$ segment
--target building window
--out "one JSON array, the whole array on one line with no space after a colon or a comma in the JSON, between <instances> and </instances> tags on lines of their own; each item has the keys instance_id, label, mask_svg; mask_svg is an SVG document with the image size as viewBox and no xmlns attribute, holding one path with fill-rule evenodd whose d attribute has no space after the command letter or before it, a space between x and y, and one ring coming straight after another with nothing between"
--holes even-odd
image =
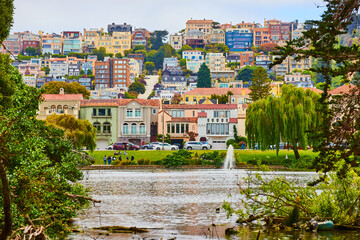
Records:
<instances>
[{"instance_id":1,"label":"building window","mask_svg":"<svg viewBox=\"0 0 360 240\"><path fill-rule=\"evenodd\" d=\"M132 135L137 134L137 124L136 123L132 123L131 126L131 134L134 134Z\"/></svg>"},{"instance_id":2,"label":"building window","mask_svg":"<svg viewBox=\"0 0 360 240\"><path fill-rule=\"evenodd\" d=\"M135 117L140 118L141 116L141 109L135 109Z\"/></svg>"},{"instance_id":3,"label":"building window","mask_svg":"<svg viewBox=\"0 0 360 240\"><path fill-rule=\"evenodd\" d=\"M105 122L103 125L103 133L110 133L110 129L111 125L109 122Z\"/></svg>"},{"instance_id":4,"label":"building window","mask_svg":"<svg viewBox=\"0 0 360 240\"><path fill-rule=\"evenodd\" d=\"M127 116L128 118L133 117L133 109L127 109Z\"/></svg>"},{"instance_id":5,"label":"building window","mask_svg":"<svg viewBox=\"0 0 360 240\"><path fill-rule=\"evenodd\" d=\"M229 124L217 123L208 123L207 126L207 134L222 135L228 135L229 133Z\"/></svg>"},{"instance_id":6,"label":"building window","mask_svg":"<svg viewBox=\"0 0 360 240\"><path fill-rule=\"evenodd\" d=\"M141 135L145 135L146 133L146 128L144 123L141 123L139 128L139 132Z\"/></svg>"},{"instance_id":7,"label":"building window","mask_svg":"<svg viewBox=\"0 0 360 240\"><path fill-rule=\"evenodd\" d=\"M101 131L101 124L99 122L95 122L93 125L94 129L95 127L96 129L99 134Z\"/></svg>"},{"instance_id":8,"label":"building window","mask_svg":"<svg viewBox=\"0 0 360 240\"><path fill-rule=\"evenodd\" d=\"M124 123L123 126L123 134L129 134L129 128L128 123Z\"/></svg>"},{"instance_id":9,"label":"building window","mask_svg":"<svg viewBox=\"0 0 360 240\"><path fill-rule=\"evenodd\" d=\"M153 114L156 114L157 110L156 112L156 109L153 109Z\"/></svg>"},{"instance_id":10,"label":"building window","mask_svg":"<svg viewBox=\"0 0 360 240\"><path fill-rule=\"evenodd\" d=\"M105 109L98 109L98 116L105 116L105 111L106 113Z\"/></svg>"}]
</instances>

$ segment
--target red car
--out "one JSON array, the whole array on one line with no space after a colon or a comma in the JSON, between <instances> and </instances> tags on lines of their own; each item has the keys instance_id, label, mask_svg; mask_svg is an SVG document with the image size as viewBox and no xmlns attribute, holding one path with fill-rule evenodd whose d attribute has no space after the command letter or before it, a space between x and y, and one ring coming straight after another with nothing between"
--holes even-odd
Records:
<instances>
[{"instance_id":1,"label":"red car","mask_svg":"<svg viewBox=\"0 0 360 240\"><path fill-rule=\"evenodd\" d=\"M113 150L139 150L140 148L139 146L129 142L117 142L113 144Z\"/></svg>"}]
</instances>

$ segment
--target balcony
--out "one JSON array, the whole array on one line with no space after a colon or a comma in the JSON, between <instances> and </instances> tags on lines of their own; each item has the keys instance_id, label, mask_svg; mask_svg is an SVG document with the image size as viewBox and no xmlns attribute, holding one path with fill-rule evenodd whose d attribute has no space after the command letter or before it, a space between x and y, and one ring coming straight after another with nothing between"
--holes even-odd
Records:
<instances>
[{"instance_id":1,"label":"balcony","mask_svg":"<svg viewBox=\"0 0 360 240\"><path fill-rule=\"evenodd\" d=\"M94 115L92 112L92 116L91 114L92 118L112 118L112 114L111 113L108 115Z\"/></svg>"},{"instance_id":2,"label":"balcony","mask_svg":"<svg viewBox=\"0 0 360 240\"><path fill-rule=\"evenodd\" d=\"M103 132L97 132L97 136L111 136L111 131L105 131Z\"/></svg>"}]
</instances>

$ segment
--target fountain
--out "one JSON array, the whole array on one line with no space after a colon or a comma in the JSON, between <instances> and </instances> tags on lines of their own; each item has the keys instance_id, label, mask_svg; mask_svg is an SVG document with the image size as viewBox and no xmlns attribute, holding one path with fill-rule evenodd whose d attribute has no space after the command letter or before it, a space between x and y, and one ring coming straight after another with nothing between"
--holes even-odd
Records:
<instances>
[{"instance_id":1,"label":"fountain","mask_svg":"<svg viewBox=\"0 0 360 240\"><path fill-rule=\"evenodd\" d=\"M224 163L224 169L227 170L231 170L234 166L235 159L234 158L234 150L233 145L229 145L226 156Z\"/></svg>"}]
</instances>

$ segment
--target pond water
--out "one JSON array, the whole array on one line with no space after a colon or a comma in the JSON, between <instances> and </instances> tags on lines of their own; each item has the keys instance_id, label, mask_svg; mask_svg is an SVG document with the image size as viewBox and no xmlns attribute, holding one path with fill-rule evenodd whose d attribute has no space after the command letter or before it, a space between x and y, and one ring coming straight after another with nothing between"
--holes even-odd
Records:
<instances>
[{"instance_id":1,"label":"pond water","mask_svg":"<svg viewBox=\"0 0 360 240\"><path fill-rule=\"evenodd\" d=\"M231 170L98 170L84 171L84 179L81 183L92 189L92 198L103 201L80 212L74 223L83 233L72 234L69 239L210 239L225 239L224 232L226 228L235 226L236 215L228 219L224 211L221 207L224 200L233 203L234 207L238 208L239 196L236 183L248 174L246 170ZM148 228L150 232L138 234L113 234L105 236L91 230L92 227L119 226L143 228ZM343 233L330 232L318 234L308 234L301 239L345 239L360 239L360 235L353 232ZM315 176L312 172L267 172L262 174L270 176L275 175L284 175L288 178L295 178L301 184ZM259 239L299 239L299 233L280 233L261 233ZM245 229L240 235L225 238L228 239L257 239L258 230Z\"/></svg>"}]
</instances>

